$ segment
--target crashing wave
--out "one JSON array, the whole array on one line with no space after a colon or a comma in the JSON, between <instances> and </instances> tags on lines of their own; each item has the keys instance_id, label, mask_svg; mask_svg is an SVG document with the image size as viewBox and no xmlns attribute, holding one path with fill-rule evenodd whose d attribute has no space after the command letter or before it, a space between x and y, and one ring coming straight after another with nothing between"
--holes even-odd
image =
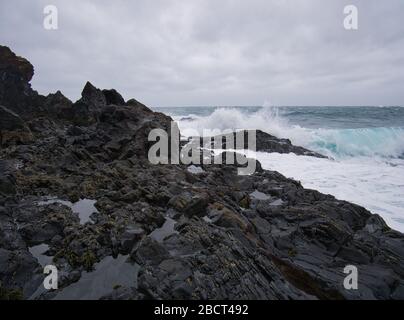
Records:
<instances>
[{"instance_id":1,"label":"crashing wave","mask_svg":"<svg viewBox=\"0 0 404 320\"><path fill-rule=\"evenodd\" d=\"M249 113L238 108L219 108L207 116L188 119L180 119L179 124L181 131L185 132L190 129L197 130L201 135L205 129L233 130L248 129L259 129L280 138L287 138L291 140L293 144L301 146L335 158L362 156L392 158L404 158L404 128L398 127L365 128L347 129L318 129L304 128L298 125L291 124L279 108L262 108L253 113Z\"/></svg>"}]
</instances>

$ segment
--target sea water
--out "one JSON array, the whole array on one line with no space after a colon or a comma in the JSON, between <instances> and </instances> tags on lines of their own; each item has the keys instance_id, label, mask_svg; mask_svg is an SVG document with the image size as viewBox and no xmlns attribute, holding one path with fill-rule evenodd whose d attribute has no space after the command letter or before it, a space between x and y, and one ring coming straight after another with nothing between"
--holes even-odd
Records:
<instances>
[{"instance_id":1,"label":"sea water","mask_svg":"<svg viewBox=\"0 0 404 320\"><path fill-rule=\"evenodd\" d=\"M290 139L293 144L305 147L331 157L332 159L322 159L291 154L266 153L258 152L254 154L265 169L276 170L288 177L301 181L304 187L314 189L363 206L373 213L380 214L391 228L404 232L404 108L391 106L341 107L255 107L189 107L155 108L171 116L177 121L183 135L188 129L197 130L200 134L207 129L233 130L244 129L259 129L278 137Z\"/></svg>"}]
</instances>

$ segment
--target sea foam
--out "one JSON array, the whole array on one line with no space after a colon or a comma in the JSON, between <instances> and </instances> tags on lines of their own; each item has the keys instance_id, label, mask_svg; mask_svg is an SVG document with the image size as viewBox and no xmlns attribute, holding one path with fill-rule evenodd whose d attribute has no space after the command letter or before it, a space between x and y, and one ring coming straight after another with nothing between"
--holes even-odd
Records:
<instances>
[{"instance_id":1,"label":"sea foam","mask_svg":"<svg viewBox=\"0 0 404 320\"><path fill-rule=\"evenodd\" d=\"M288 154L249 152L248 157L254 156L261 162L264 169L275 170L291 178L301 181L304 187L314 189L326 194L330 194L341 200L346 200L363 206L373 213L380 214L392 228L404 232L404 128L398 127L340 128L307 128L291 123L278 108L263 108L253 112L248 112L238 108L217 108L211 114L203 116L195 114L190 118L178 122L182 133L189 129L197 130L201 133L206 129L259 129L281 138L289 138L293 144L302 146L332 157L334 160Z\"/></svg>"},{"instance_id":2,"label":"sea foam","mask_svg":"<svg viewBox=\"0 0 404 320\"><path fill-rule=\"evenodd\" d=\"M260 161L264 169L277 171L290 178L300 181L305 188L314 189L326 194L330 194L341 200L345 200L363 206L373 213L380 214L391 228L404 232L404 199L403 195L404 185L404 160L398 159L389 162L363 157L340 160L321 159L317 158L292 154L265 153L257 152L255 157ZM255 156L254 153L249 152L249 156Z\"/></svg>"},{"instance_id":3,"label":"sea foam","mask_svg":"<svg viewBox=\"0 0 404 320\"><path fill-rule=\"evenodd\" d=\"M280 138L287 138L291 140L293 144L305 147L334 158L352 157L361 156L395 158L404 158L404 128L396 127L341 129L305 128L295 124L291 124L278 108L264 108L252 113L244 112L239 108L219 108L209 115L205 116L201 116L193 115L189 118L185 118L178 117L178 121L181 132L186 134L189 129L196 130L201 134L207 129L213 130L214 129L224 130L255 129L264 131Z\"/></svg>"}]
</instances>

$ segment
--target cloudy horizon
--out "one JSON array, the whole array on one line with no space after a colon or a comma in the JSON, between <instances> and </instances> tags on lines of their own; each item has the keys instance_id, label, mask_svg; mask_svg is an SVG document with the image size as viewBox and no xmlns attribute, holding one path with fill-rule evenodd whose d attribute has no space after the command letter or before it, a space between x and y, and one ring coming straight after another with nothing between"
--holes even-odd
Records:
<instances>
[{"instance_id":1,"label":"cloudy horizon","mask_svg":"<svg viewBox=\"0 0 404 320\"><path fill-rule=\"evenodd\" d=\"M285 1L274 0L232 1L193 0L189 1L172 0L140 1L133 2L125 1L67 1L55 0L51 3L59 9L58 30L45 30L43 26L43 8L50 3L46 1L29 2L4 0L0 4L0 44L8 46L17 54L28 59L36 68L31 85L43 95L60 90L72 100L78 99L85 82L89 81L99 88L116 88L126 99L135 98L150 106L232 106L272 104L279 105L404 105L404 55L404 25L402 21L403 1L391 0L386 3L375 0L323 1L319 0ZM355 4L359 10L359 30L349 32L343 28L343 7L348 4Z\"/></svg>"}]
</instances>

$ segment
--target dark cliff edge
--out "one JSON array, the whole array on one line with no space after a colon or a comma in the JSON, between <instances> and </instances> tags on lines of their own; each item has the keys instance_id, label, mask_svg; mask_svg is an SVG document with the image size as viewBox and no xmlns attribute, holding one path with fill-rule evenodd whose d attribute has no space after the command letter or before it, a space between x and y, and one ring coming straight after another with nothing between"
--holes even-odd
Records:
<instances>
[{"instance_id":1,"label":"dark cliff edge","mask_svg":"<svg viewBox=\"0 0 404 320\"><path fill-rule=\"evenodd\" d=\"M73 298L110 299L404 299L404 235L389 228L381 218L361 207L312 190L304 189L299 182L289 179L274 171L257 170L253 175L239 176L234 165L207 165L195 172L185 165L151 165L147 158L149 146L148 133L154 128L170 129L171 117L154 112L134 99L125 102L116 90L101 90L88 83L84 87L81 99L73 103L59 92L44 97L33 91L29 83L35 70L26 59L17 56L8 48L0 46L0 299L69 299ZM59 289L55 291L41 290L44 264L54 264L59 270ZM344 267L351 264L359 268L358 290L344 289ZM259 133L264 145L271 149L271 140ZM98 286L88 286L89 281L103 283ZM285 149L297 148L284 141Z\"/></svg>"}]
</instances>

